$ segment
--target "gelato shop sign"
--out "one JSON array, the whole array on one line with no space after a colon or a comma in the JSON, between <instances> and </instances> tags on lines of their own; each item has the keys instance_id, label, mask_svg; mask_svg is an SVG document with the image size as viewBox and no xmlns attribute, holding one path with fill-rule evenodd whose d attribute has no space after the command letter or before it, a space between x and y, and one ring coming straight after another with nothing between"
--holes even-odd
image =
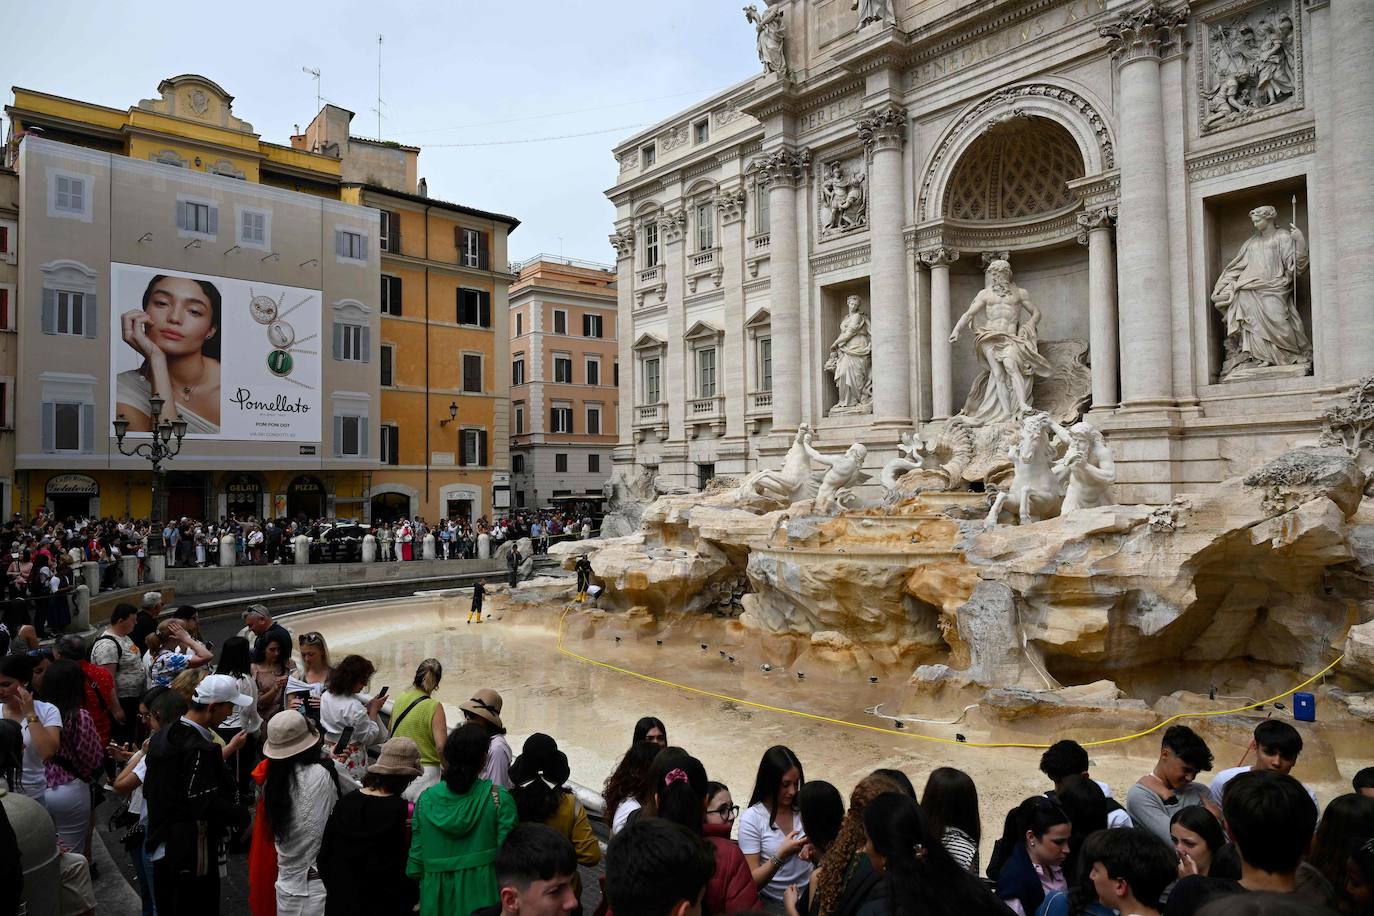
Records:
<instances>
[{"instance_id":1,"label":"gelato shop sign","mask_svg":"<svg viewBox=\"0 0 1374 916\"><path fill-rule=\"evenodd\" d=\"M86 475L78 474L61 474L50 478L46 485L46 495L50 497L61 496L97 496L99 492L99 485L94 479Z\"/></svg>"}]
</instances>

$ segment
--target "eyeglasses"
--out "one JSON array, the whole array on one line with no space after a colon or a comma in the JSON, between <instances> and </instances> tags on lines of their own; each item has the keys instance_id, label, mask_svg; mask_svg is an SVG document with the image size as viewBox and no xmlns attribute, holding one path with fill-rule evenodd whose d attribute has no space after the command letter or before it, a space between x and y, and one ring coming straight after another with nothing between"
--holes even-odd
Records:
<instances>
[{"instance_id":1,"label":"eyeglasses","mask_svg":"<svg viewBox=\"0 0 1374 916\"><path fill-rule=\"evenodd\" d=\"M731 804L733 805L722 805L718 808L714 809L709 809L704 813L717 815L724 821L734 821L740 812L740 806Z\"/></svg>"}]
</instances>

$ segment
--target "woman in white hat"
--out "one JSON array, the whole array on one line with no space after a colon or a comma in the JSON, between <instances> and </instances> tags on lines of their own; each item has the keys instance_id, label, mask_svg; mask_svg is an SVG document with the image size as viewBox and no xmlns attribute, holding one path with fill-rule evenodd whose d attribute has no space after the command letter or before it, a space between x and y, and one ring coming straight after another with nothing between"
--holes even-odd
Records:
<instances>
[{"instance_id":1,"label":"woman in white hat","mask_svg":"<svg viewBox=\"0 0 1374 916\"><path fill-rule=\"evenodd\" d=\"M310 721L298 713L290 710L278 714L269 722L263 753L270 761L264 786L264 811L271 828L277 855L277 877L275 885L278 916L317 916L325 911L326 892L315 866L325 827L339 797L338 779L332 763L321 754L321 737Z\"/></svg>"},{"instance_id":2,"label":"woman in white hat","mask_svg":"<svg viewBox=\"0 0 1374 916\"><path fill-rule=\"evenodd\" d=\"M410 805L405 798L408 786L422 773L421 754L416 742L408 737L393 737L382 745L379 759L367 768L360 791L351 793L337 803L326 827L317 867L327 888L327 916L410 916L418 899L418 885L405 875L409 846Z\"/></svg>"}]
</instances>

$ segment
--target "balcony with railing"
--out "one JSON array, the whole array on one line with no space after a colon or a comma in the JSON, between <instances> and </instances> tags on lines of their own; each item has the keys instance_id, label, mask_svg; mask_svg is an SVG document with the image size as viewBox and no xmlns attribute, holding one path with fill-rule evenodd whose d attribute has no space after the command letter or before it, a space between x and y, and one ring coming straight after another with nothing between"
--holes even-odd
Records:
<instances>
[{"instance_id":1,"label":"balcony with railing","mask_svg":"<svg viewBox=\"0 0 1374 916\"><path fill-rule=\"evenodd\" d=\"M773 407L773 394L772 390L751 392L748 397L747 415L752 416L771 416Z\"/></svg>"},{"instance_id":2,"label":"balcony with railing","mask_svg":"<svg viewBox=\"0 0 1374 916\"><path fill-rule=\"evenodd\" d=\"M655 285L662 281L663 277L663 267L661 264L638 271L638 284L641 286L650 286Z\"/></svg>"},{"instance_id":3,"label":"balcony with railing","mask_svg":"<svg viewBox=\"0 0 1374 916\"><path fill-rule=\"evenodd\" d=\"M715 396L694 399L688 403L688 422L707 422L722 418L724 414L723 408L724 400L723 396Z\"/></svg>"},{"instance_id":4,"label":"balcony with railing","mask_svg":"<svg viewBox=\"0 0 1374 916\"><path fill-rule=\"evenodd\" d=\"M708 271L714 267L717 261L718 255L718 250L713 248L708 250L698 252L689 256L688 267L689 272L694 272Z\"/></svg>"},{"instance_id":5,"label":"balcony with railing","mask_svg":"<svg viewBox=\"0 0 1374 916\"><path fill-rule=\"evenodd\" d=\"M662 403L647 405L640 405L635 408L634 426L639 427L652 427L667 424L667 403Z\"/></svg>"},{"instance_id":6,"label":"balcony with railing","mask_svg":"<svg viewBox=\"0 0 1374 916\"><path fill-rule=\"evenodd\" d=\"M771 237L769 233L765 233L755 236L750 239L749 249L752 255L768 251Z\"/></svg>"}]
</instances>

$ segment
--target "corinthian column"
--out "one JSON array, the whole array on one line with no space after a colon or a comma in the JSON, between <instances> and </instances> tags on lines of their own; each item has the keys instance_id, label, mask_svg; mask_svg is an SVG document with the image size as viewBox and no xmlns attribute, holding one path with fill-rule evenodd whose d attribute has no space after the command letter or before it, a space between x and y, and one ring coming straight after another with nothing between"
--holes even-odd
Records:
<instances>
[{"instance_id":1,"label":"corinthian column","mask_svg":"<svg viewBox=\"0 0 1374 916\"><path fill-rule=\"evenodd\" d=\"M720 390L725 396L725 437L740 437L744 435L745 418L750 387L746 371L743 276L744 256L744 213L746 194L741 188L719 190L713 200L721 221L721 236L718 254L721 285L724 301L724 359L720 368L722 383Z\"/></svg>"},{"instance_id":2,"label":"corinthian column","mask_svg":"<svg viewBox=\"0 0 1374 916\"><path fill-rule=\"evenodd\" d=\"M764 156L754 164L767 186L769 195L771 238L769 249L770 301L773 355L773 428L778 431L794 430L801 421L802 373L800 284L798 270L798 240L795 190L810 162L808 150L779 149Z\"/></svg>"},{"instance_id":3,"label":"corinthian column","mask_svg":"<svg viewBox=\"0 0 1374 916\"><path fill-rule=\"evenodd\" d=\"M930 355L932 406L932 419L948 418L953 413L952 346L949 338L951 331L951 301L949 277L949 265L960 257L959 250L941 247L924 251L920 254L921 262L930 269Z\"/></svg>"},{"instance_id":4,"label":"corinthian column","mask_svg":"<svg viewBox=\"0 0 1374 916\"><path fill-rule=\"evenodd\" d=\"M910 323L907 313L907 272L902 210L905 197L902 165L907 115L904 108L890 102L856 117L858 133L869 151L871 164L868 186L870 213L871 271L870 278L872 346L873 423L906 426L911 422L909 343Z\"/></svg>"},{"instance_id":5,"label":"corinthian column","mask_svg":"<svg viewBox=\"0 0 1374 916\"><path fill-rule=\"evenodd\" d=\"M613 461L618 463L633 460L633 417L638 395L636 390L638 374L633 358L634 325L633 320L635 235L631 229L624 228L610 235L609 240L617 254L617 310L616 329L621 376L617 420L617 446L613 454Z\"/></svg>"},{"instance_id":6,"label":"corinthian column","mask_svg":"<svg viewBox=\"0 0 1374 916\"><path fill-rule=\"evenodd\" d=\"M1112 56L1118 63L1120 79L1120 137L1116 150L1120 176L1118 267L1119 284L1129 297L1120 312L1120 336L1129 343L1122 354L1122 407L1161 407L1173 404L1171 294L1166 159L1159 53L1179 15L1151 5L1100 28L1100 34L1110 39Z\"/></svg>"},{"instance_id":7,"label":"corinthian column","mask_svg":"<svg viewBox=\"0 0 1374 916\"><path fill-rule=\"evenodd\" d=\"M1374 269L1374 93L1370 92L1369 78L1374 69L1374 3L1340 0L1329 5L1331 55L1330 64L1334 116L1329 143L1333 151L1333 186L1335 193L1334 231L1325 236L1337 242L1335 297L1342 344L1341 373L1350 380L1374 373Z\"/></svg>"},{"instance_id":8,"label":"corinthian column","mask_svg":"<svg viewBox=\"0 0 1374 916\"><path fill-rule=\"evenodd\" d=\"M1118 394L1117 377L1118 366L1117 305L1116 273L1111 235L1117 212L1117 207L1099 207L1079 214L1077 220L1080 230L1077 240L1088 247L1089 269L1090 352L1092 389L1092 407L1099 409L1116 406Z\"/></svg>"}]
</instances>

